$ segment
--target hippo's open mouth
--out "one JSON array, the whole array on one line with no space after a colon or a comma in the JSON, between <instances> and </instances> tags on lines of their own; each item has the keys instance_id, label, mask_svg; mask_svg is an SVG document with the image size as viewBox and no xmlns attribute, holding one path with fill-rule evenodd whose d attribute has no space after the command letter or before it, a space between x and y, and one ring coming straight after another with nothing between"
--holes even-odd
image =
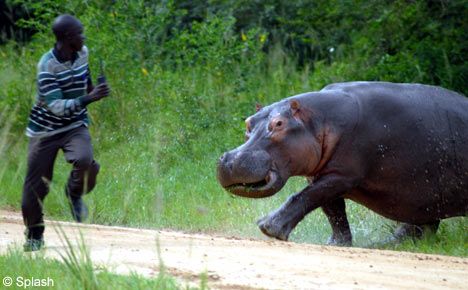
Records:
<instances>
[{"instance_id":1,"label":"hippo's open mouth","mask_svg":"<svg viewBox=\"0 0 468 290\"><path fill-rule=\"evenodd\" d=\"M239 183L231 185L225 188L227 190L232 193L236 195L253 198L259 198L271 196L277 192L282 188L282 184L281 179L276 171L270 170L267 174L264 179L253 183Z\"/></svg>"}]
</instances>

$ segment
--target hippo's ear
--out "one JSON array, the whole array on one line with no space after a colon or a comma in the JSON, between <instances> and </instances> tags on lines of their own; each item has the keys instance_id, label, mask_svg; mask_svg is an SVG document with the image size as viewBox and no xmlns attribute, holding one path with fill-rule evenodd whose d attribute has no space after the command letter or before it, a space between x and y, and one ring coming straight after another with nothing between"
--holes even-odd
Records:
<instances>
[{"instance_id":1,"label":"hippo's ear","mask_svg":"<svg viewBox=\"0 0 468 290\"><path fill-rule=\"evenodd\" d=\"M255 107L256 111L256 112L260 111L263 107L260 103L256 103Z\"/></svg>"},{"instance_id":2,"label":"hippo's ear","mask_svg":"<svg viewBox=\"0 0 468 290\"><path fill-rule=\"evenodd\" d=\"M293 116L297 118L298 117L299 117L300 110L300 106L301 106L298 100L294 99L293 98L290 102L290 106L291 110Z\"/></svg>"},{"instance_id":3,"label":"hippo's ear","mask_svg":"<svg viewBox=\"0 0 468 290\"><path fill-rule=\"evenodd\" d=\"M307 123L310 119L312 115L312 111L306 106L302 106L300 101L296 99L291 99L289 102L292 117L304 123Z\"/></svg>"}]
</instances>

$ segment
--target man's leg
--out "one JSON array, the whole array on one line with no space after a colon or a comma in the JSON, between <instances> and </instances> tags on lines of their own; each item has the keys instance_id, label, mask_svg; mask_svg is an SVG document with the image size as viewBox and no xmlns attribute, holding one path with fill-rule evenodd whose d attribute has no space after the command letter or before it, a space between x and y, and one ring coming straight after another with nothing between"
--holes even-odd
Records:
<instances>
[{"instance_id":1,"label":"man's leg","mask_svg":"<svg viewBox=\"0 0 468 290\"><path fill-rule=\"evenodd\" d=\"M73 216L76 221L81 222L87 218L88 210L81 197L85 194L90 192L94 187L96 183L96 178L99 171L99 165L93 158L93 152L90 135L87 127L83 126L70 131L65 137L63 148L66 160L73 165L65 191L71 203L72 213Z\"/></svg>"},{"instance_id":2,"label":"man's leg","mask_svg":"<svg viewBox=\"0 0 468 290\"><path fill-rule=\"evenodd\" d=\"M54 162L58 151L59 146L57 140L53 136L41 139L35 138L30 139L28 151L28 163L27 172L23 187L22 204L22 211L24 223L26 227L26 240L25 251L38 250L43 244L43 234L44 230L43 211L43 201L49 190L49 184L52 179Z\"/></svg>"}]
</instances>

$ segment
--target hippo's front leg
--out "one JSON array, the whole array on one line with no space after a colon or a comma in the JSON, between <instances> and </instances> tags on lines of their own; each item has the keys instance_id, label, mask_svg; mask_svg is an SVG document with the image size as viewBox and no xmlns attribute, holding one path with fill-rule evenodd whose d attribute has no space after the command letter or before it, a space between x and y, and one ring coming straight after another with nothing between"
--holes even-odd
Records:
<instances>
[{"instance_id":1,"label":"hippo's front leg","mask_svg":"<svg viewBox=\"0 0 468 290\"><path fill-rule=\"evenodd\" d=\"M257 222L258 226L265 235L276 238L280 240L287 240L290 233L295 227L308 213L317 208L333 201L340 197L342 193L347 191L352 188L353 180L338 174L330 174L322 177L306 187L300 192L290 196L282 206Z\"/></svg>"}]
</instances>

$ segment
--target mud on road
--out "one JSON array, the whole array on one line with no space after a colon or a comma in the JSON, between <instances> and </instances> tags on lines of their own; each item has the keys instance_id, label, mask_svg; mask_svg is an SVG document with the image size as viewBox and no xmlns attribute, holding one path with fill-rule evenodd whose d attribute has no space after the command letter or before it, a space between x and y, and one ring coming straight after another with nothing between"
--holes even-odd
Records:
<instances>
[{"instance_id":1,"label":"mud on road","mask_svg":"<svg viewBox=\"0 0 468 290\"><path fill-rule=\"evenodd\" d=\"M157 277L162 262L166 272L175 277L184 285L188 283L197 285L202 273L208 277L208 286L213 289L468 289L468 259L455 257L353 248L344 248L275 241L250 240L198 234L187 234L179 232L104 226L52 221L47 221L45 256L52 258L59 258L59 252L65 253L67 248L59 234L62 230L77 247L82 233L93 262L98 265L106 265L110 270L120 273L135 271L147 277ZM4 253L10 246L21 246L23 242L23 226L20 213L0 210L0 253Z\"/></svg>"}]
</instances>

